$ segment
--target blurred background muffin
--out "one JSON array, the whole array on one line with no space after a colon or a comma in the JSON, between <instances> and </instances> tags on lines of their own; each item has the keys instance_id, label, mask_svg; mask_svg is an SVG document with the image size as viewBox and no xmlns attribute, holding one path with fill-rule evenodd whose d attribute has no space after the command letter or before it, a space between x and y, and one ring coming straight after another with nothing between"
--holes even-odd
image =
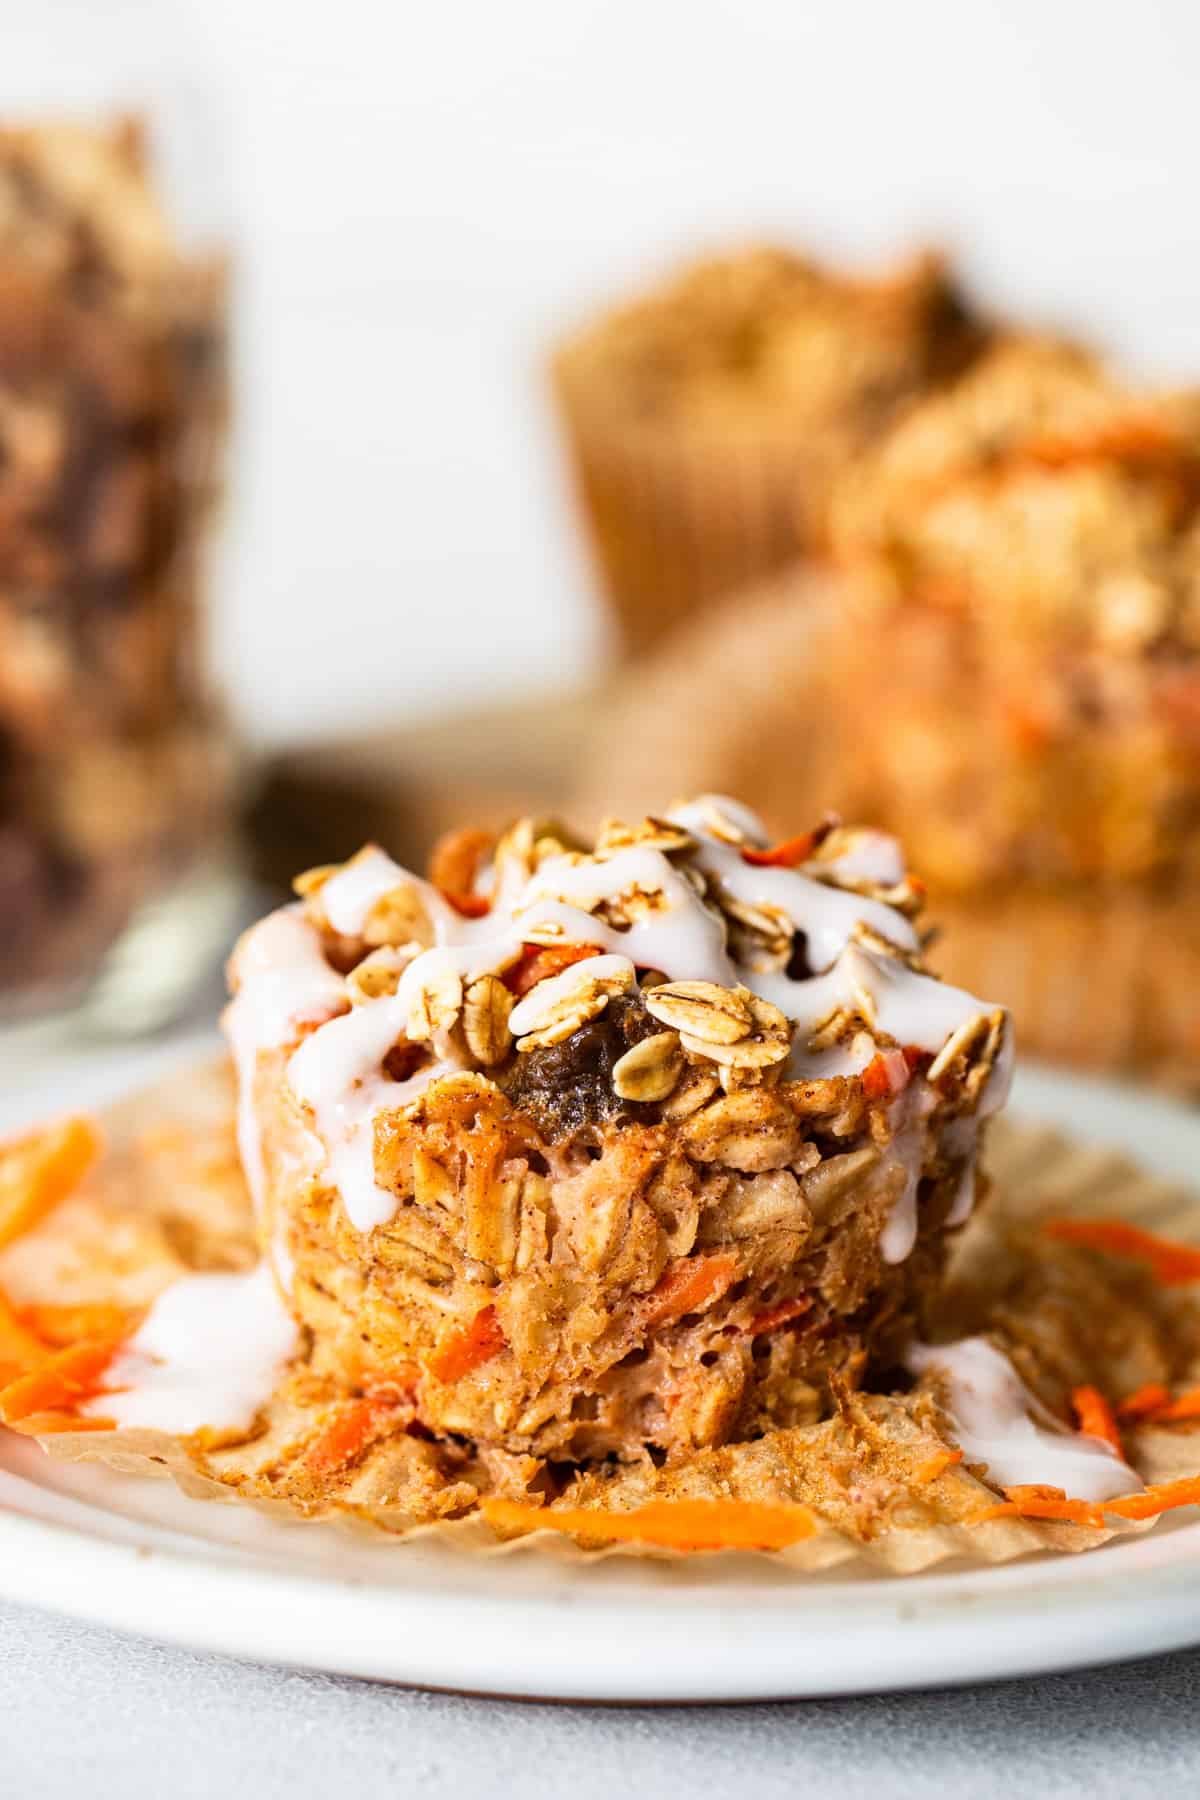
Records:
<instances>
[{"instance_id":1,"label":"blurred background muffin","mask_svg":"<svg viewBox=\"0 0 1200 1800\"><path fill-rule=\"evenodd\" d=\"M824 572L797 570L674 642L629 685L604 736L623 764L617 805L638 804L649 739L666 744L671 781L684 791L698 783L748 793L786 837L832 805L903 836L930 891L930 918L949 927L934 964L953 981L999 994L1014 1008L1022 1044L1032 1053L1200 1084L1200 409L1195 395L1135 389L1088 354L1063 344L1017 340L996 345L943 394L926 399L839 483L831 510L831 559ZM599 803L604 754L585 787L584 805Z\"/></svg>"},{"instance_id":2,"label":"blurred background muffin","mask_svg":"<svg viewBox=\"0 0 1200 1800\"><path fill-rule=\"evenodd\" d=\"M887 275L852 276L786 250L761 247L699 261L647 294L608 313L564 343L554 361L555 388L580 502L603 590L614 608L624 650L640 653L673 626L732 590L825 542L830 491L837 476L914 398L950 377L976 350L984 335L941 258L919 255Z\"/></svg>"},{"instance_id":3,"label":"blurred background muffin","mask_svg":"<svg viewBox=\"0 0 1200 1800\"><path fill-rule=\"evenodd\" d=\"M835 681L873 728L847 744L847 782L869 794L873 812L912 836L914 856L938 889L958 892L1003 879L1107 880L1196 872L1200 863L1200 394L1158 394L1131 387L1091 359L1064 346L1016 342L986 355L949 393L923 404L848 476L834 506L833 551L856 574L853 617L838 637Z\"/></svg>"}]
</instances>

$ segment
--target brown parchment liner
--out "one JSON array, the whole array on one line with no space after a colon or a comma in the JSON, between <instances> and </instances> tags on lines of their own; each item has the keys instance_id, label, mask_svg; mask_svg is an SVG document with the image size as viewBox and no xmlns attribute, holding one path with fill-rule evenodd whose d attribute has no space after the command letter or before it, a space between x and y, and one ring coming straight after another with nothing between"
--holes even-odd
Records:
<instances>
[{"instance_id":1,"label":"brown parchment liner","mask_svg":"<svg viewBox=\"0 0 1200 1800\"><path fill-rule=\"evenodd\" d=\"M988 1142L996 1192L964 1232L952 1264L935 1337L988 1331L1046 1402L1062 1413L1071 1387L1090 1383L1118 1396L1150 1380L1183 1387L1200 1376L1200 1303L1187 1290L1159 1288L1134 1265L1050 1241L1038 1228L1043 1217L1116 1215L1175 1238L1200 1242L1200 1198L1147 1174L1117 1153L1075 1145L1051 1130L999 1121ZM673 1470L641 1465L581 1471L554 1503L604 1514L658 1499L739 1499L808 1505L818 1521L814 1535L783 1551L757 1552L790 1569L810 1572L853 1563L892 1575L915 1572L952 1558L998 1563L1035 1551L1078 1551L1150 1526L1112 1522L1112 1529L1013 1519L974 1520L999 1494L958 1463L929 1479L930 1459L955 1444L928 1384L912 1392L846 1393L836 1416L819 1424L777 1431L757 1441L704 1450ZM42 1225L0 1254L0 1286L17 1305L102 1299L139 1307L185 1271L248 1268L256 1258L253 1224L232 1136L232 1079L224 1062L176 1075L104 1115L109 1148L98 1169ZM172 1480L191 1497L245 1502L264 1512L492 1554L525 1551L578 1561L613 1555L677 1558L680 1552L630 1543L584 1548L562 1534L542 1530L502 1541L477 1511L481 1495L534 1500L541 1467L536 1460L398 1433L374 1445L330 1490L303 1475L303 1448L338 1396L300 1361L280 1387L248 1442L186 1440L149 1430L63 1432L38 1439L50 1454ZM1147 1482L1200 1470L1200 1438L1179 1426L1126 1432L1126 1455Z\"/></svg>"}]
</instances>

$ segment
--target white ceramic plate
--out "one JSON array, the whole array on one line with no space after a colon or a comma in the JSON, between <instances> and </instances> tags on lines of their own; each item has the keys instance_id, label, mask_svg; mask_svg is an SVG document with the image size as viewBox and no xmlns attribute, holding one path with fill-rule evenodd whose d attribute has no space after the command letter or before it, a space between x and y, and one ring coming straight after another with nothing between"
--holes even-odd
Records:
<instances>
[{"instance_id":1,"label":"white ceramic plate","mask_svg":"<svg viewBox=\"0 0 1200 1800\"><path fill-rule=\"evenodd\" d=\"M169 1485L51 1461L26 1440L0 1432L0 1595L189 1646L419 1685L507 1695L636 1702L725 1701L875 1691L1045 1672L1200 1643L1200 1527L1189 1513L1175 1514L1151 1535L1074 1558L1037 1558L993 1569L964 1568L907 1579L788 1576L755 1558L704 1558L673 1564L613 1560L585 1566L552 1564L529 1553L483 1562L450 1549L358 1542L330 1528L283 1523L242 1509L184 1499ZM1192 1179L1200 1161L1200 1114L1107 1085L1028 1071L1018 1081L1013 1111L1062 1124L1085 1141L1122 1147L1165 1175Z\"/></svg>"}]
</instances>

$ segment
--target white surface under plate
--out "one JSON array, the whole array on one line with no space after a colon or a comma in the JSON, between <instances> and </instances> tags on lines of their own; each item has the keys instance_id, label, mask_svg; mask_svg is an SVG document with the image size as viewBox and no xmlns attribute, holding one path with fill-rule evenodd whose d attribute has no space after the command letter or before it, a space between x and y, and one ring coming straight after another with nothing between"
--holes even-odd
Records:
<instances>
[{"instance_id":1,"label":"white surface under plate","mask_svg":"<svg viewBox=\"0 0 1200 1800\"><path fill-rule=\"evenodd\" d=\"M991 1569L963 1568L906 1578L797 1577L755 1557L702 1557L671 1563L616 1559L564 1566L527 1551L487 1561L451 1549L355 1540L331 1528L279 1522L238 1507L188 1500L167 1484L49 1460L29 1441L0 1432L0 1595L189 1646L419 1685L507 1695L622 1701L737 1700L874 1691L1040 1673L1200 1643L1200 1527L1191 1511L1174 1514L1152 1534L1077 1557L1040 1557ZM1062 1124L1083 1140L1125 1148L1163 1175L1190 1178L1200 1161L1200 1114L1112 1086L1030 1071L1019 1077L1013 1111ZM45 1111L63 1103L61 1075L44 1086Z\"/></svg>"}]
</instances>

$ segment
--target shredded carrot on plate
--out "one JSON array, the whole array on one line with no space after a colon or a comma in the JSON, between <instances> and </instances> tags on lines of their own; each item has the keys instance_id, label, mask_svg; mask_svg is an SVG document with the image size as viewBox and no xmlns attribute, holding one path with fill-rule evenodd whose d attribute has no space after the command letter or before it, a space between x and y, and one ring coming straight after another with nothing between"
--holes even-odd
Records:
<instances>
[{"instance_id":1,"label":"shredded carrot on plate","mask_svg":"<svg viewBox=\"0 0 1200 1800\"><path fill-rule=\"evenodd\" d=\"M591 1542L629 1541L685 1551L725 1549L782 1549L810 1537L816 1528L810 1508L796 1504L766 1504L733 1500L688 1500L651 1502L626 1512L600 1512L582 1508L554 1509L499 1499L484 1499L481 1510L492 1525L501 1530L554 1530Z\"/></svg>"},{"instance_id":2,"label":"shredded carrot on plate","mask_svg":"<svg viewBox=\"0 0 1200 1800\"><path fill-rule=\"evenodd\" d=\"M9 1421L9 1428L19 1434L38 1437L69 1432L91 1432L117 1429L114 1420L97 1416L76 1414L64 1411L50 1410L28 1414L19 1420Z\"/></svg>"},{"instance_id":3,"label":"shredded carrot on plate","mask_svg":"<svg viewBox=\"0 0 1200 1800\"><path fill-rule=\"evenodd\" d=\"M1033 1519L1063 1520L1099 1528L1103 1525L1102 1509L1093 1503L1067 1497L1063 1490L1039 1484L1008 1486L1004 1490L1007 1497L1017 1508L1021 1517Z\"/></svg>"},{"instance_id":4,"label":"shredded carrot on plate","mask_svg":"<svg viewBox=\"0 0 1200 1800\"><path fill-rule=\"evenodd\" d=\"M1109 1402L1099 1390L1091 1386L1082 1386L1073 1390L1071 1399L1080 1432L1103 1441L1120 1457L1125 1456L1117 1422Z\"/></svg>"},{"instance_id":5,"label":"shredded carrot on plate","mask_svg":"<svg viewBox=\"0 0 1200 1800\"><path fill-rule=\"evenodd\" d=\"M119 1341L100 1340L57 1351L38 1367L9 1383L0 1393L0 1420L11 1426L31 1415L50 1411L71 1411L82 1401L102 1392L101 1379L119 1349Z\"/></svg>"},{"instance_id":6,"label":"shredded carrot on plate","mask_svg":"<svg viewBox=\"0 0 1200 1800\"><path fill-rule=\"evenodd\" d=\"M683 1258L668 1266L657 1284L642 1304L642 1325L647 1330L701 1309L715 1301L731 1285L737 1266L737 1259L728 1253L709 1256Z\"/></svg>"},{"instance_id":7,"label":"shredded carrot on plate","mask_svg":"<svg viewBox=\"0 0 1200 1800\"><path fill-rule=\"evenodd\" d=\"M35 1225L75 1188L100 1153L101 1140L97 1127L86 1117L74 1117L0 1145L0 1247L31 1230Z\"/></svg>"},{"instance_id":8,"label":"shredded carrot on plate","mask_svg":"<svg viewBox=\"0 0 1200 1800\"><path fill-rule=\"evenodd\" d=\"M1167 1402L1151 1416L1153 1423L1172 1423L1200 1419L1200 1388L1193 1388L1183 1392L1175 1398Z\"/></svg>"},{"instance_id":9,"label":"shredded carrot on plate","mask_svg":"<svg viewBox=\"0 0 1200 1800\"><path fill-rule=\"evenodd\" d=\"M1063 1490L1039 1484L1005 1487L1006 1502L985 1507L973 1515L970 1524L1013 1515L1028 1520L1065 1521L1099 1529L1103 1527L1103 1508L1093 1503L1067 1497Z\"/></svg>"},{"instance_id":10,"label":"shredded carrot on plate","mask_svg":"<svg viewBox=\"0 0 1200 1800\"><path fill-rule=\"evenodd\" d=\"M942 1448L932 1454L916 1467L913 1473L913 1481L918 1485L928 1485L938 1478L949 1468L962 1462L964 1454L961 1449Z\"/></svg>"},{"instance_id":11,"label":"shredded carrot on plate","mask_svg":"<svg viewBox=\"0 0 1200 1800\"><path fill-rule=\"evenodd\" d=\"M1200 1387L1191 1388L1172 1398L1167 1388L1159 1384L1148 1384L1145 1388L1138 1390L1121 1403L1119 1410L1121 1416L1152 1424L1185 1422L1200 1419Z\"/></svg>"},{"instance_id":12,"label":"shredded carrot on plate","mask_svg":"<svg viewBox=\"0 0 1200 1800\"><path fill-rule=\"evenodd\" d=\"M1156 1279L1164 1285L1181 1285L1200 1280L1200 1249L1152 1234L1123 1220L1111 1219L1068 1219L1049 1220L1044 1227L1046 1234L1059 1241L1097 1250L1146 1264Z\"/></svg>"},{"instance_id":13,"label":"shredded carrot on plate","mask_svg":"<svg viewBox=\"0 0 1200 1800\"><path fill-rule=\"evenodd\" d=\"M1158 1516L1163 1512L1187 1505L1200 1505L1200 1476L1192 1476L1149 1486L1144 1492L1123 1497L1104 1503L1105 1510L1131 1520L1141 1520Z\"/></svg>"},{"instance_id":14,"label":"shredded carrot on plate","mask_svg":"<svg viewBox=\"0 0 1200 1800\"><path fill-rule=\"evenodd\" d=\"M0 1292L0 1385L7 1384L46 1361L52 1353L50 1346L20 1319L4 1295Z\"/></svg>"},{"instance_id":15,"label":"shredded carrot on plate","mask_svg":"<svg viewBox=\"0 0 1200 1800\"><path fill-rule=\"evenodd\" d=\"M1118 1419L1128 1421L1150 1417L1170 1401L1169 1389L1159 1383L1148 1383L1138 1388L1119 1402L1116 1410Z\"/></svg>"},{"instance_id":16,"label":"shredded carrot on plate","mask_svg":"<svg viewBox=\"0 0 1200 1800\"><path fill-rule=\"evenodd\" d=\"M127 1309L105 1302L67 1304L37 1303L22 1308L19 1315L22 1322L47 1345L60 1348L99 1338L120 1338L130 1335L137 1322L137 1316Z\"/></svg>"},{"instance_id":17,"label":"shredded carrot on plate","mask_svg":"<svg viewBox=\"0 0 1200 1800\"><path fill-rule=\"evenodd\" d=\"M440 1344L428 1364L431 1373L441 1382L454 1383L495 1356L505 1346L506 1340L494 1306L488 1305L479 1311L469 1325L457 1328Z\"/></svg>"}]
</instances>

